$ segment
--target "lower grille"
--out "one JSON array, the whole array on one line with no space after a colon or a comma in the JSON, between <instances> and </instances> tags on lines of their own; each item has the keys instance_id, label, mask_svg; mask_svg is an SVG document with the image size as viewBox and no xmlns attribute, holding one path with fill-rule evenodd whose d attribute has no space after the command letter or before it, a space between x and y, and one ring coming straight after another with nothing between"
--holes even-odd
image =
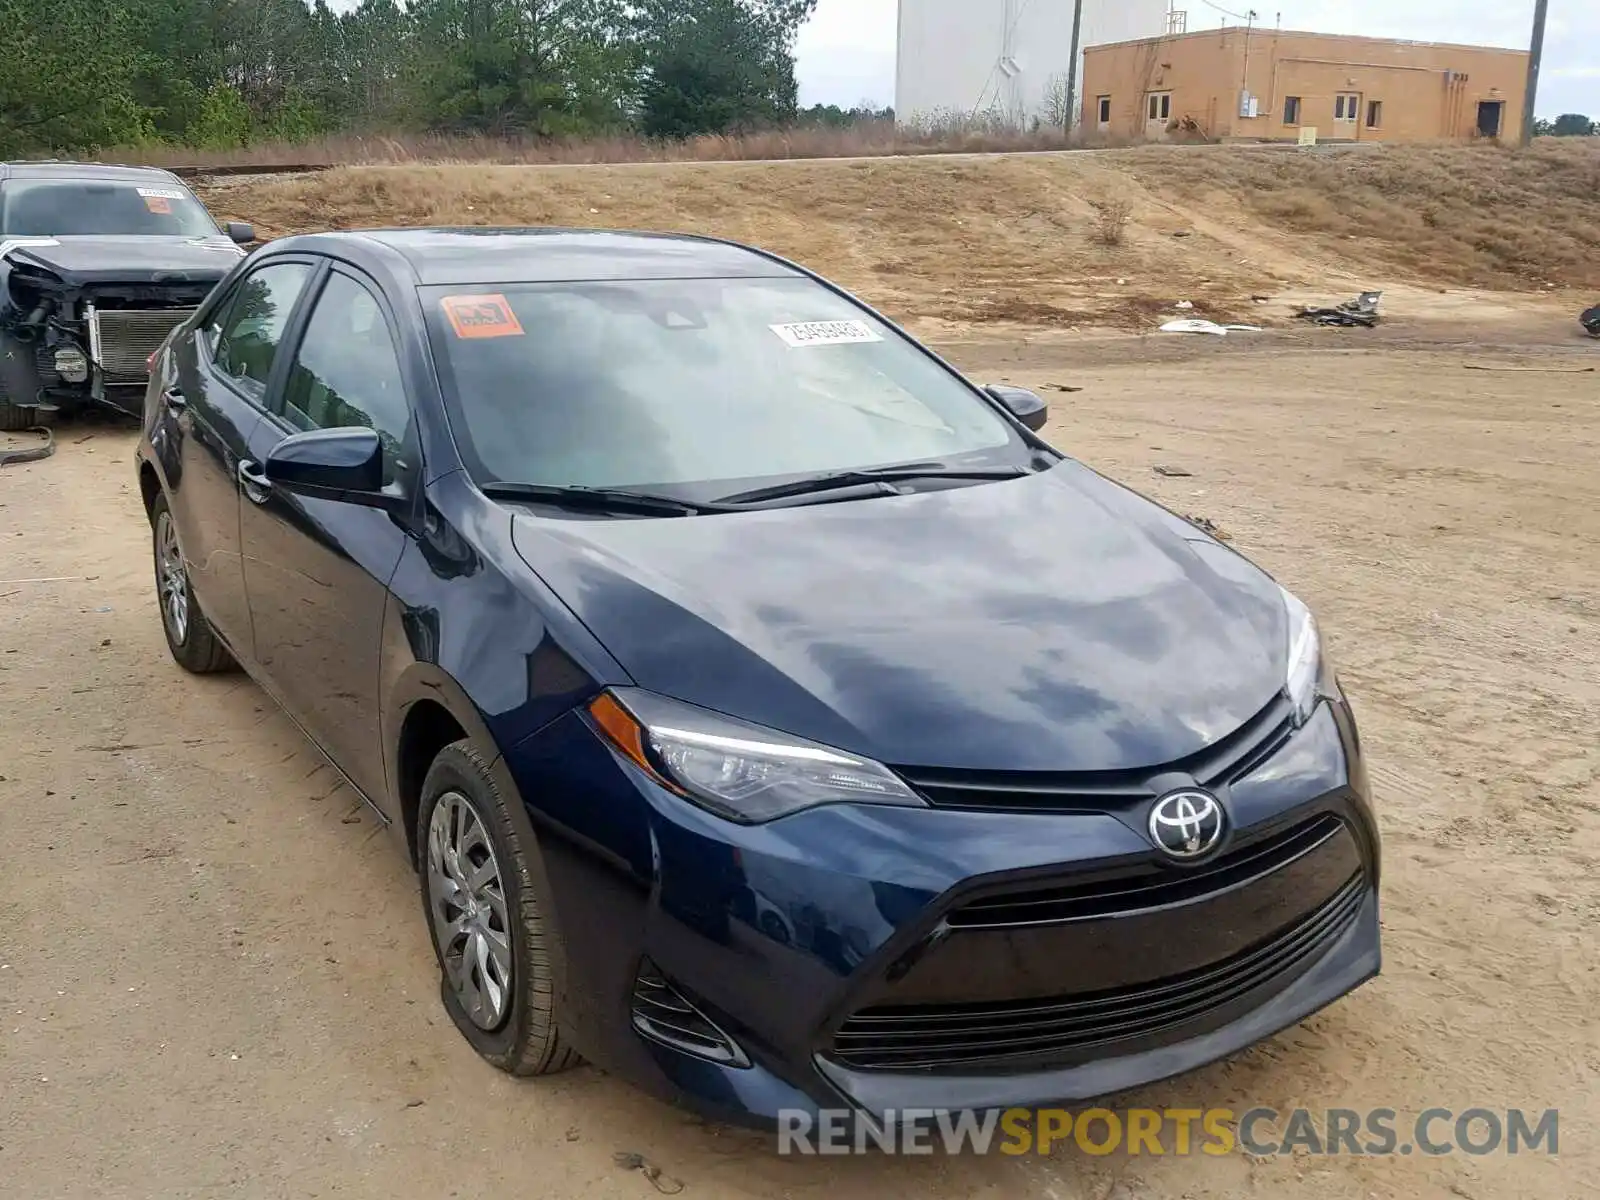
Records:
<instances>
[{"instance_id":1,"label":"lower grille","mask_svg":"<svg viewBox=\"0 0 1600 1200\"><path fill-rule=\"evenodd\" d=\"M1202 971L1132 988L1040 1002L867 1008L849 1017L834 1037L831 1057L845 1065L866 1070L937 1071L989 1065L1018 1070L1045 1066L1077 1055L1086 1049L1132 1039L1181 1034L1186 1027L1273 984L1281 988L1316 961L1356 920L1366 893L1366 877L1360 873L1302 921L1253 948Z\"/></svg>"},{"instance_id":2,"label":"lower grille","mask_svg":"<svg viewBox=\"0 0 1600 1200\"><path fill-rule=\"evenodd\" d=\"M641 964L633 994L632 1023L640 1034L685 1053L726 1065L741 1067L749 1066L749 1060L737 1043L680 993L650 961Z\"/></svg>"},{"instance_id":3,"label":"lower grille","mask_svg":"<svg viewBox=\"0 0 1600 1200\"><path fill-rule=\"evenodd\" d=\"M196 311L192 308L165 308L161 309L118 309L94 310L90 320L91 345L106 383L143 383L148 377L147 361L174 328L188 319Z\"/></svg>"}]
</instances>

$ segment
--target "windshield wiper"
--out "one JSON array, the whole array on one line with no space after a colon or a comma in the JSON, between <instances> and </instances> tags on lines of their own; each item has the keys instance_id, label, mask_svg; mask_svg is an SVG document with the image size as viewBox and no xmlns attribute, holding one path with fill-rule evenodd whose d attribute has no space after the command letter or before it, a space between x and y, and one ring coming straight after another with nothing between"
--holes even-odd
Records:
<instances>
[{"instance_id":1,"label":"windshield wiper","mask_svg":"<svg viewBox=\"0 0 1600 1200\"><path fill-rule=\"evenodd\" d=\"M718 503L703 503L660 494L617 488L496 482L480 485L484 494L494 499L547 501L561 506L599 511L623 511L662 516L686 516L731 511L728 506Z\"/></svg>"},{"instance_id":2,"label":"windshield wiper","mask_svg":"<svg viewBox=\"0 0 1600 1200\"><path fill-rule=\"evenodd\" d=\"M936 462L883 468L825 473L720 498L714 503L727 506L739 506L757 504L767 501L801 497L881 483L912 482L925 479L968 481L1000 481L1020 478L1033 474L1032 470L1022 467L980 468L946 468Z\"/></svg>"}]
</instances>

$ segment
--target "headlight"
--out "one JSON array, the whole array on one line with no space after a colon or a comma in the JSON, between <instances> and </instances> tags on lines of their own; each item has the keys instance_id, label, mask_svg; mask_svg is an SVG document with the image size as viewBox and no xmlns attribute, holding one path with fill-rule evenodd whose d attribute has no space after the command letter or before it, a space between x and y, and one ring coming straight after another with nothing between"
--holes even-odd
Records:
<instances>
[{"instance_id":1,"label":"headlight","mask_svg":"<svg viewBox=\"0 0 1600 1200\"><path fill-rule=\"evenodd\" d=\"M747 824L766 822L814 806L845 802L923 807L924 803L905 783L879 763L636 689L617 689L603 694L588 706L589 715L615 748L669 789L726 819Z\"/></svg>"},{"instance_id":2,"label":"headlight","mask_svg":"<svg viewBox=\"0 0 1600 1200\"><path fill-rule=\"evenodd\" d=\"M1309 720L1319 700L1323 663L1319 631L1315 620L1308 608L1290 592L1280 588L1288 614L1288 650L1286 690L1294 709L1296 723L1303 724Z\"/></svg>"},{"instance_id":3,"label":"headlight","mask_svg":"<svg viewBox=\"0 0 1600 1200\"><path fill-rule=\"evenodd\" d=\"M55 351L53 365L58 375L65 381L71 383L84 383L89 377L89 361L81 349L73 346L65 346Z\"/></svg>"}]
</instances>

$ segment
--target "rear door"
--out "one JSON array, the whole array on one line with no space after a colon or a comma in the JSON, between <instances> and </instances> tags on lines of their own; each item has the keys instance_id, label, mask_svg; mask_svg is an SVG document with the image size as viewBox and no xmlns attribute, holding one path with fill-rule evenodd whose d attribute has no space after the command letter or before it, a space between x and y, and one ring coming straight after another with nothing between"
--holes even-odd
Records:
<instances>
[{"instance_id":1,"label":"rear door","mask_svg":"<svg viewBox=\"0 0 1600 1200\"><path fill-rule=\"evenodd\" d=\"M315 270L309 260L275 259L241 277L205 323L175 344L176 381L157 400L166 410L161 419L174 433L176 448L167 480L171 506L196 599L207 619L238 657L248 659L253 649L239 541L240 489L238 468L260 419L283 337Z\"/></svg>"},{"instance_id":2,"label":"rear door","mask_svg":"<svg viewBox=\"0 0 1600 1200\"><path fill-rule=\"evenodd\" d=\"M259 466L283 438L306 430L356 426L374 428L384 445L386 484L416 497L422 481L419 441L392 312L374 283L354 270L336 264L323 280L293 347L283 381L252 435L241 523L246 577L258 665L280 702L368 797L381 804L385 791L378 691L382 632L391 581L408 539L405 522L382 510L344 502L294 495L266 483Z\"/></svg>"}]
</instances>

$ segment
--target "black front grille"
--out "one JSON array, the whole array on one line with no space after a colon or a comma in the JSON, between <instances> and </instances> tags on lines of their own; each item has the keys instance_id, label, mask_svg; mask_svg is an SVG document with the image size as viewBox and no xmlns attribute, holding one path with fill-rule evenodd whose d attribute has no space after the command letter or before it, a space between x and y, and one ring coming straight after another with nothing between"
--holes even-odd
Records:
<instances>
[{"instance_id":1,"label":"black front grille","mask_svg":"<svg viewBox=\"0 0 1600 1200\"><path fill-rule=\"evenodd\" d=\"M950 913L946 919L953 928L992 929L1116 917L1194 901L1247 885L1313 854L1344 833L1344 824L1336 815L1325 813L1276 834L1239 845L1198 870L1180 871L1147 865L1109 878L1103 875L1081 882L1002 893L973 900Z\"/></svg>"},{"instance_id":2,"label":"black front grille","mask_svg":"<svg viewBox=\"0 0 1600 1200\"><path fill-rule=\"evenodd\" d=\"M642 965L636 980L632 1000L632 1022L638 1033L685 1053L726 1065L744 1067L750 1062L736 1042L679 992L652 963L646 961Z\"/></svg>"},{"instance_id":3,"label":"black front grille","mask_svg":"<svg viewBox=\"0 0 1600 1200\"><path fill-rule=\"evenodd\" d=\"M1293 709L1286 696L1281 693L1238 730L1193 755L1170 764L1128 770L1085 772L989 772L896 767L897 772L934 806L993 811L1102 812L1127 809L1153 798L1149 780L1164 774L1184 773L1202 786L1213 787L1243 777L1280 748L1293 732Z\"/></svg>"},{"instance_id":4,"label":"black front grille","mask_svg":"<svg viewBox=\"0 0 1600 1200\"><path fill-rule=\"evenodd\" d=\"M1229 959L1202 970L1140 986L1046 1001L949 1005L883 1006L864 1009L849 1017L834 1036L830 1057L847 1066L866 1070L927 1071L972 1069L983 1066L1017 1070L1046 1067L1081 1055L1087 1050L1129 1040L1183 1036L1186 1029L1268 987L1283 987L1310 966L1356 921L1366 893L1366 876L1357 873L1326 903L1286 930Z\"/></svg>"}]
</instances>

